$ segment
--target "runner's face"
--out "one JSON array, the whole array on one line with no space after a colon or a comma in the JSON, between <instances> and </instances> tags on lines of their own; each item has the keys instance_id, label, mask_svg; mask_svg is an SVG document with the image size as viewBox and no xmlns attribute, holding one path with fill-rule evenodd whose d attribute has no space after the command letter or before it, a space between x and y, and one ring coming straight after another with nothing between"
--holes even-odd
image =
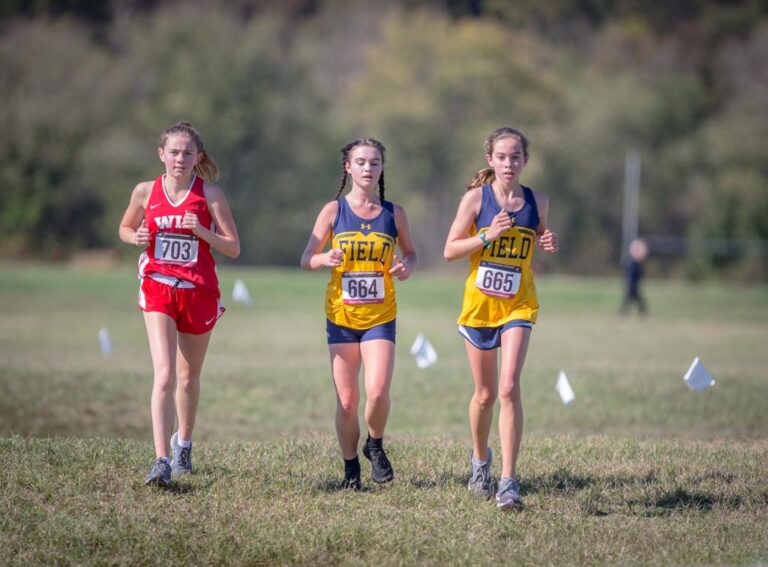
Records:
<instances>
[{"instance_id":1,"label":"runner's face","mask_svg":"<svg viewBox=\"0 0 768 567\"><path fill-rule=\"evenodd\" d=\"M178 178L184 178L190 176L194 167L200 160L202 156L191 137L183 133L169 135L163 148L159 148L158 153L161 160L165 165L167 175Z\"/></svg>"},{"instance_id":2,"label":"runner's face","mask_svg":"<svg viewBox=\"0 0 768 567\"><path fill-rule=\"evenodd\" d=\"M383 163L381 155L375 147L365 145L354 148L350 153L349 160L345 165L346 171L352 178L354 184L364 189L369 189L377 186L383 167Z\"/></svg>"},{"instance_id":3,"label":"runner's face","mask_svg":"<svg viewBox=\"0 0 768 567\"><path fill-rule=\"evenodd\" d=\"M491 155L485 156L490 167L493 168L496 179L502 180L506 183L518 182L520 173L527 162L522 143L517 138L511 137L507 137L496 141Z\"/></svg>"}]
</instances>

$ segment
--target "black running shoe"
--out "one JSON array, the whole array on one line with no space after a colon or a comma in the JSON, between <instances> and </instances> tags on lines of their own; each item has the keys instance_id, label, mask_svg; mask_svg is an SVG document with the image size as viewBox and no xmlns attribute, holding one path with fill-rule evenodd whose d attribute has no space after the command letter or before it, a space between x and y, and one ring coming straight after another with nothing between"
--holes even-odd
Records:
<instances>
[{"instance_id":1,"label":"black running shoe","mask_svg":"<svg viewBox=\"0 0 768 567\"><path fill-rule=\"evenodd\" d=\"M394 473L390 462L383 448L369 447L369 441L367 440L363 447L363 453L366 458L371 461L372 469L372 477L373 481L380 484L392 481L394 477Z\"/></svg>"},{"instance_id":2,"label":"black running shoe","mask_svg":"<svg viewBox=\"0 0 768 567\"><path fill-rule=\"evenodd\" d=\"M342 482L342 489L361 490L361 477L359 469L356 473L345 473L345 476Z\"/></svg>"}]
</instances>

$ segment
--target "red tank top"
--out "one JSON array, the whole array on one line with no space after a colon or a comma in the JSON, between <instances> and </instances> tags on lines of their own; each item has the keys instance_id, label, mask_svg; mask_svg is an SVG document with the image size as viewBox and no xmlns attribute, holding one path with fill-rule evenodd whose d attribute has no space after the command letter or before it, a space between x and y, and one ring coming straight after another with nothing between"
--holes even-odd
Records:
<instances>
[{"instance_id":1,"label":"red tank top","mask_svg":"<svg viewBox=\"0 0 768 567\"><path fill-rule=\"evenodd\" d=\"M139 260L139 277L154 273L176 277L192 283L213 293L218 298L220 294L215 263L208 243L194 235L190 229L181 228L184 212L191 211L197 214L200 224L211 230L212 219L203 190L204 182L202 178L196 176L186 197L179 203L173 204L167 195L163 183L163 176L159 176L154 182L145 213L146 224L150 232L150 244Z\"/></svg>"}]
</instances>

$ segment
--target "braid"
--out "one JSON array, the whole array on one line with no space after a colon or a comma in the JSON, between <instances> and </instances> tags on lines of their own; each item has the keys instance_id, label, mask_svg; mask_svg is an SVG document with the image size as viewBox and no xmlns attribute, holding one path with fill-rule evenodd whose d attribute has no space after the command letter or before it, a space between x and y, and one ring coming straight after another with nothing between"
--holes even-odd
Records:
<instances>
[{"instance_id":1,"label":"braid","mask_svg":"<svg viewBox=\"0 0 768 567\"><path fill-rule=\"evenodd\" d=\"M343 167L343 172L340 184L337 192L334 198L334 200L336 200L340 197L343 190L346 184L347 179L348 175L346 168Z\"/></svg>"},{"instance_id":2,"label":"braid","mask_svg":"<svg viewBox=\"0 0 768 567\"><path fill-rule=\"evenodd\" d=\"M342 163L343 173L339 188L334 199L338 199L344 189L348 176L346 169L346 165L349 161L349 155L352 150L359 146L370 146L377 149L381 156L382 164L384 163L385 153L385 148L382 143L372 138L366 138L364 137L349 143L343 147L341 151L342 157ZM384 198L384 174L383 169L379 181L379 196L382 201Z\"/></svg>"},{"instance_id":3,"label":"braid","mask_svg":"<svg viewBox=\"0 0 768 567\"><path fill-rule=\"evenodd\" d=\"M383 206L385 190L384 173L383 169L382 168L381 174L379 178L378 184L379 186L379 197Z\"/></svg>"}]
</instances>

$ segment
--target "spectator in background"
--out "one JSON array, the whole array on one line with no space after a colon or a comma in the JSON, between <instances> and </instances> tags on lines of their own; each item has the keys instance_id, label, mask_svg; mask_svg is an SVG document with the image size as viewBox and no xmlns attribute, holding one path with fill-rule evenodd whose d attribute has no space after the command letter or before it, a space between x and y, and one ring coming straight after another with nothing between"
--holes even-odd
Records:
<instances>
[{"instance_id":1,"label":"spectator in background","mask_svg":"<svg viewBox=\"0 0 768 567\"><path fill-rule=\"evenodd\" d=\"M648 312L647 303L640 290L640 285L643 275L643 264L648 255L648 248L647 243L643 240L638 238L631 241L628 247L628 255L625 270L625 293L620 310L620 315L625 315L629 314L632 303L637 305L638 310L641 315L647 315Z\"/></svg>"}]
</instances>

